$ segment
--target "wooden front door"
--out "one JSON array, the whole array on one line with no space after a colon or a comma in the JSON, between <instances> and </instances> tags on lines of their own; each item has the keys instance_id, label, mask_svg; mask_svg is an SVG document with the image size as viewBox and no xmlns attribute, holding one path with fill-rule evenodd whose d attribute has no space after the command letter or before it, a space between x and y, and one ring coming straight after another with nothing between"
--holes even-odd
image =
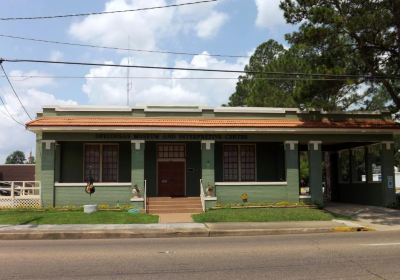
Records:
<instances>
[{"instance_id":1,"label":"wooden front door","mask_svg":"<svg viewBox=\"0 0 400 280\"><path fill-rule=\"evenodd\" d=\"M158 161L158 196L169 196L173 197L180 196L185 196L185 161Z\"/></svg>"}]
</instances>

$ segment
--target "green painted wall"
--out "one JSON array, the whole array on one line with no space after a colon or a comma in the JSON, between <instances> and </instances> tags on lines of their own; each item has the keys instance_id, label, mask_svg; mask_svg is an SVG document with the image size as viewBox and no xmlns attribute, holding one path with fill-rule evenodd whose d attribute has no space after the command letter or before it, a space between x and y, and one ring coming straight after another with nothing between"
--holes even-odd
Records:
<instances>
[{"instance_id":1,"label":"green painted wall","mask_svg":"<svg viewBox=\"0 0 400 280\"><path fill-rule=\"evenodd\" d=\"M248 194L248 202L266 202L270 203L272 202L287 201L287 186L245 186L247 185L239 186L225 186L216 185L216 195L218 199L218 203L238 203L242 202L241 197L240 199L241 194L246 193Z\"/></svg>"},{"instance_id":2,"label":"green painted wall","mask_svg":"<svg viewBox=\"0 0 400 280\"><path fill-rule=\"evenodd\" d=\"M50 207L54 206L54 181L55 159L55 143L51 143L49 149L46 149L45 144L46 143L42 143L41 162L41 191L42 203L44 207Z\"/></svg>"},{"instance_id":3,"label":"green painted wall","mask_svg":"<svg viewBox=\"0 0 400 280\"><path fill-rule=\"evenodd\" d=\"M119 182L130 182L131 180L131 146L129 142L119 142Z\"/></svg>"},{"instance_id":4,"label":"green painted wall","mask_svg":"<svg viewBox=\"0 0 400 280\"><path fill-rule=\"evenodd\" d=\"M147 141L146 143L145 156L145 166L144 175L147 182L147 192L148 196L156 196L157 194L157 188L156 190L157 185L156 170L157 169L156 162L156 142Z\"/></svg>"},{"instance_id":5,"label":"green painted wall","mask_svg":"<svg viewBox=\"0 0 400 280\"><path fill-rule=\"evenodd\" d=\"M321 149L321 144L309 143L308 148L309 168L310 172L309 177L309 181L311 197L311 202L316 205L323 206L324 202L323 198L322 185L322 163L323 161Z\"/></svg>"},{"instance_id":6,"label":"green painted wall","mask_svg":"<svg viewBox=\"0 0 400 280\"><path fill-rule=\"evenodd\" d=\"M85 204L107 204L111 206L114 206L118 204L130 204L131 192L131 187L120 187L112 186L102 187L96 186L96 192L90 196L84 191L84 187L73 187L69 186L67 187L55 187L55 206L59 207L64 206L81 206Z\"/></svg>"},{"instance_id":7,"label":"green painted wall","mask_svg":"<svg viewBox=\"0 0 400 280\"><path fill-rule=\"evenodd\" d=\"M394 206L396 202L395 180L394 171L394 143L389 143L387 146L385 142L382 145L382 152L381 156L382 160L382 206Z\"/></svg>"},{"instance_id":8,"label":"green painted wall","mask_svg":"<svg viewBox=\"0 0 400 280\"><path fill-rule=\"evenodd\" d=\"M205 191L208 186L213 187L214 187L215 183L215 143L209 143L209 147L207 150L207 144L205 143L201 143L201 165L202 171L201 173L202 183L204 190Z\"/></svg>"},{"instance_id":9,"label":"green painted wall","mask_svg":"<svg viewBox=\"0 0 400 280\"><path fill-rule=\"evenodd\" d=\"M137 150L136 148L136 144L135 143L131 143L131 178L132 186L137 185L139 189L142 194L144 193L144 184L145 176L144 172L145 164L145 150L146 144L141 142Z\"/></svg>"},{"instance_id":10,"label":"green painted wall","mask_svg":"<svg viewBox=\"0 0 400 280\"><path fill-rule=\"evenodd\" d=\"M285 143L285 154L286 172L287 192L287 201L294 202L299 202L299 159L298 144L294 144L294 149L291 149L289 143Z\"/></svg>"}]
</instances>

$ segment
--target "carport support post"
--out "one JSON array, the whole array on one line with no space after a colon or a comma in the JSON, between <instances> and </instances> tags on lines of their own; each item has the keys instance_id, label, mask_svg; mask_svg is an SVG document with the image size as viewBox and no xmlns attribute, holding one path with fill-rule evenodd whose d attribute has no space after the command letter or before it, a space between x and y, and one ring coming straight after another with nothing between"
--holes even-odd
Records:
<instances>
[{"instance_id":1,"label":"carport support post","mask_svg":"<svg viewBox=\"0 0 400 280\"><path fill-rule=\"evenodd\" d=\"M381 169L382 175L382 206L393 206L395 203L395 193L394 160L394 143L390 141L391 142L382 142L382 148L381 159L382 165Z\"/></svg>"},{"instance_id":2,"label":"carport support post","mask_svg":"<svg viewBox=\"0 0 400 280\"><path fill-rule=\"evenodd\" d=\"M284 141L285 154L286 172L287 190L288 202L299 202L299 160L298 145L298 141Z\"/></svg>"},{"instance_id":3,"label":"carport support post","mask_svg":"<svg viewBox=\"0 0 400 280\"><path fill-rule=\"evenodd\" d=\"M137 185L140 191L141 196L143 197L144 193L144 161L145 141L143 140L131 140L131 183L132 187L135 185ZM144 209L144 204L143 207Z\"/></svg>"},{"instance_id":4,"label":"carport support post","mask_svg":"<svg viewBox=\"0 0 400 280\"><path fill-rule=\"evenodd\" d=\"M323 202L322 179L322 152L321 141L311 141L308 143L309 163L309 175L310 177L309 182L311 197L311 202L319 206L323 206Z\"/></svg>"},{"instance_id":5,"label":"carport support post","mask_svg":"<svg viewBox=\"0 0 400 280\"><path fill-rule=\"evenodd\" d=\"M53 140L42 140L41 143L41 192L42 206L47 207L55 207L54 196L55 169L55 156L56 142Z\"/></svg>"},{"instance_id":6,"label":"carport support post","mask_svg":"<svg viewBox=\"0 0 400 280\"><path fill-rule=\"evenodd\" d=\"M202 141L201 142L201 157L202 171L202 175L201 175L204 191L206 191L206 188L209 186L213 187L215 192L215 184L214 157L214 151L215 141L213 140L204 140Z\"/></svg>"}]
</instances>

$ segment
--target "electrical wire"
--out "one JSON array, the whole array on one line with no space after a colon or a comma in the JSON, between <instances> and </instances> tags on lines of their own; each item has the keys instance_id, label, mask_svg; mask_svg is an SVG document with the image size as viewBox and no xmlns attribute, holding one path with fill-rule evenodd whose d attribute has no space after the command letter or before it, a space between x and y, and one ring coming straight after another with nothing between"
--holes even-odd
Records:
<instances>
[{"instance_id":1,"label":"electrical wire","mask_svg":"<svg viewBox=\"0 0 400 280\"><path fill-rule=\"evenodd\" d=\"M202 0L204 1L189 2L177 4L173 4L161 6L147 7L143 8L131 9L122 10L108 11L101 12L79 13L74 14L56 15L47 16L27 17L12 17L0 18L1 21L28 20L34 20L51 19L62 18L75 17L79 17L93 15L97 15L110 14L130 12L134 12L152 10L166 8L178 7L192 5L214 2L219 1L217 0Z\"/></svg>"},{"instance_id":2,"label":"electrical wire","mask_svg":"<svg viewBox=\"0 0 400 280\"><path fill-rule=\"evenodd\" d=\"M229 70L231 69L217 69L197 68L177 67L159 66L137 65L116 64L98 63L67 61L35 60L37 59L14 59L0 58L0 63L4 61L8 62L17 63L34 63L57 64L71 65L86 66L94 66L126 68L138 68L142 69L163 70L173 70L186 71L207 72L232 73L241 73L251 75L274 75L302 77L315 77L322 78L320 77L335 78L362 78L368 80L377 80L381 79L385 80L389 79L394 80L400 80L400 76L392 75L381 75L359 74L339 74L305 73L301 72L261 71Z\"/></svg>"},{"instance_id":3,"label":"electrical wire","mask_svg":"<svg viewBox=\"0 0 400 280\"><path fill-rule=\"evenodd\" d=\"M149 76L95 76L69 76L47 75L9 75L9 78L23 78L20 80L12 80L15 82L22 82L28 79L75 79L128 79L143 79L166 80L236 80L240 77L171 77ZM347 81L349 78L313 78L291 77L255 77L250 79L259 80L285 80L294 81L298 80L311 81ZM1 77L5 76L0 76Z\"/></svg>"},{"instance_id":4,"label":"electrical wire","mask_svg":"<svg viewBox=\"0 0 400 280\"><path fill-rule=\"evenodd\" d=\"M17 98L21 106L28 117L32 120L32 118L23 104L16 91L7 74L2 64L2 60L0 60L0 66L5 76L5 77L9 84L14 94Z\"/></svg>"},{"instance_id":5,"label":"electrical wire","mask_svg":"<svg viewBox=\"0 0 400 280\"><path fill-rule=\"evenodd\" d=\"M8 109L6 104L1 96L0 95L0 100L3 105L4 108L6 112L5 114L1 109L0 112L1 112L7 117L9 118L18 124L24 126L25 128L25 125L17 120L10 112Z\"/></svg>"},{"instance_id":6,"label":"electrical wire","mask_svg":"<svg viewBox=\"0 0 400 280\"><path fill-rule=\"evenodd\" d=\"M150 53L171 54L176 55L199 56L216 57L239 58L250 58L250 56L241 55L225 54L212 54L204 53L186 52L182 52L163 50L157 50L139 49L127 48L107 46L96 45L90 44L86 44L67 42L58 41L42 39L17 36L2 34L0 34L0 37L7 38L37 42L73 46L85 47L103 49L126 51L139 52Z\"/></svg>"}]
</instances>

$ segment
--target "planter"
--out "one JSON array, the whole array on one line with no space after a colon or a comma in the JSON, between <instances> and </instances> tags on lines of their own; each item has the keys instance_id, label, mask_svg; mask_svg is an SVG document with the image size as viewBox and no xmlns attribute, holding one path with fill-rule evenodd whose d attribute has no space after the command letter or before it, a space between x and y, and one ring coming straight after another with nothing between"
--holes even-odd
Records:
<instances>
[{"instance_id":1,"label":"planter","mask_svg":"<svg viewBox=\"0 0 400 280\"><path fill-rule=\"evenodd\" d=\"M97 204L93 204L91 205L84 205L84 213L90 214L96 212L97 212Z\"/></svg>"}]
</instances>

